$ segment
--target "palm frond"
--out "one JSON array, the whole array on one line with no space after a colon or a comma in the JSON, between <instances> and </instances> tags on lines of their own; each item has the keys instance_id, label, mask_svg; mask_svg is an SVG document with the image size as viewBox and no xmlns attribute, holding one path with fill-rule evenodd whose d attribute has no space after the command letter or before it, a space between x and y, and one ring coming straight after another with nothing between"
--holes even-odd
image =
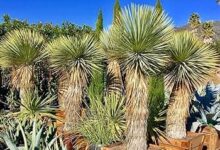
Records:
<instances>
[{"instance_id":1,"label":"palm frond","mask_svg":"<svg viewBox=\"0 0 220 150\"><path fill-rule=\"evenodd\" d=\"M216 68L219 62L219 57L216 51L209 46L205 44L192 34L188 32L180 32L175 34L169 48L168 53L170 56L170 64L169 66L167 75L165 77L165 81L167 86L172 88L175 83L177 87L182 87L187 88L188 92L190 92L201 86L207 81L208 81L208 77L212 74L213 69L217 69Z\"/></svg>"}]
</instances>

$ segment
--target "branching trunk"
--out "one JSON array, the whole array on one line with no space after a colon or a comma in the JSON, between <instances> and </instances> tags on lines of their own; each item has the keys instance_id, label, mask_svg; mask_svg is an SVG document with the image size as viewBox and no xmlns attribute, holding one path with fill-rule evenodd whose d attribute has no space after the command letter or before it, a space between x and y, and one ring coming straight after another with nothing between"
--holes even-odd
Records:
<instances>
[{"instance_id":1,"label":"branching trunk","mask_svg":"<svg viewBox=\"0 0 220 150\"><path fill-rule=\"evenodd\" d=\"M109 61L108 65L107 66L107 86L106 93L109 94L111 93L122 94L124 88L121 74L120 66L118 62L116 61Z\"/></svg>"},{"instance_id":2,"label":"branching trunk","mask_svg":"<svg viewBox=\"0 0 220 150\"><path fill-rule=\"evenodd\" d=\"M136 72L127 72L126 77L126 99L127 97L126 106L126 123L127 127L126 140L126 146L127 150L146 150L147 148L147 139L146 135L147 131L147 119L149 114L148 109L148 100L147 102L148 94L147 79L143 76L139 74Z\"/></svg>"},{"instance_id":3,"label":"branching trunk","mask_svg":"<svg viewBox=\"0 0 220 150\"><path fill-rule=\"evenodd\" d=\"M188 115L190 100L189 93L186 89L177 87L175 88L173 88L173 90L170 96L170 103L168 108L166 124L166 133L168 137L176 139L181 139L186 137L186 123Z\"/></svg>"}]
</instances>

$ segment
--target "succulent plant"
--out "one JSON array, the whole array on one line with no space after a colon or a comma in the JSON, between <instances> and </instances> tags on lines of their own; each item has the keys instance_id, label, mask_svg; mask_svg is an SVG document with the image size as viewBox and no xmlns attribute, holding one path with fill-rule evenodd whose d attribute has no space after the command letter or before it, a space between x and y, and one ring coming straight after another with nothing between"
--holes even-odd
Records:
<instances>
[{"instance_id":1,"label":"succulent plant","mask_svg":"<svg viewBox=\"0 0 220 150\"><path fill-rule=\"evenodd\" d=\"M21 122L17 121L19 130L21 132L22 136L22 143L15 142L11 137L9 129L3 130L1 130L0 134L0 138L2 142L4 142L8 149L13 150L42 150L40 149L47 150L66 150L66 149L62 140L61 137L55 135L55 128L52 126L45 126L45 124L40 124L40 127L38 127L39 123L36 119L33 121L32 128L32 129L29 134Z\"/></svg>"},{"instance_id":2,"label":"succulent plant","mask_svg":"<svg viewBox=\"0 0 220 150\"><path fill-rule=\"evenodd\" d=\"M191 114L191 118L190 118L192 122L191 129L191 131L197 131L201 129L206 126L211 126L220 131L220 102L219 97L220 91L220 87L219 85L215 85L212 83L208 83L205 89L200 90L195 93L195 97L193 101L192 100Z\"/></svg>"}]
</instances>

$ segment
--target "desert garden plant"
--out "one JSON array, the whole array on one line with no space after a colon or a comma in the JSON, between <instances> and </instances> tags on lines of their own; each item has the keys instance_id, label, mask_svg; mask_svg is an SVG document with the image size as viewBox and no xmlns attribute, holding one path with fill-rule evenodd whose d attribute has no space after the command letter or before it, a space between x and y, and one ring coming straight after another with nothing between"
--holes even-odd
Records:
<instances>
[{"instance_id":1,"label":"desert garden plant","mask_svg":"<svg viewBox=\"0 0 220 150\"><path fill-rule=\"evenodd\" d=\"M97 146L95 147L109 145L115 142L118 142L123 141L124 134L125 128L125 112L124 103L125 101L123 97L118 97L120 96L111 94L106 97L103 102L103 96L91 95L90 105L87 112L85 117L81 119L81 120L78 126L78 131L86 140L90 146Z\"/></svg>"},{"instance_id":2,"label":"desert garden plant","mask_svg":"<svg viewBox=\"0 0 220 150\"><path fill-rule=\"evenodd\" d=\"M167 106L167 102L165 98L165 93L164 80L162 75L157 75L159 76L154 76L150 77L149 82L149 94L148 98L149 104L149 116L147 122L147 140L152 143L158 143L158 140L160 136L165 137L166 118Z\"/></svg>"},{"instance_id":3,"label":"desert garden plant","mask_svg":"<svg viewBox=\"0 0 220 150\"><path fill-rule=\"evenodd\" d=\"M147 149L147 136L146 138L147 130L147 121L149 113L148 102L148 92L149 88L148 83L150 74L158 72L165 64L168 57L166 57L165 51L171 38L172 28L170 19L163 13L158 15L157 11L147 6L133 5L122 10L120 17L120 21L114 24L106 35L110 40L113 44L113 48L107 52L111 61L117 60L122 68L123 75L125 75L125 85L126 93L125 91L126 103L126 149L131 150L138 150Z\"/></svg>"},{"instance_id":4,"label":"desert garden plant","mask_svg":"<svg viewBox=\"0 0 220 150\"><path fill-rule=\"evenodd\" d=\"M65 108L65 130L68 131L75 127L75 126L79 120L80 116L79 117L82 101L84 98L85 90L87 89L89 77L92 77L92 71L99 69L100 61L102 58L101 54L98 48L98 43L94 38L89 35L85 35L81 37L61 37L49 43L46 49L47 49L49 56L49 60L50 64L54 71L59 72L64 79L65 83L63 89L63 93L65 97L65 102L64 100Z\"/></svg>"},{"instance_id":5,"label":"desert garden plant","mask_svg":"<svg viewBox=\"0 0 220 150\"><path fill-rule=\"evenodd\" d=\"M56 97L57 96L52 96L48 95L47 97L43 98L42 97L38 95L37 91L32 91L34 92L28 92L24 97L23 103L20 103L20 104L23 108L23 110L22 111L17 113L18 117L21 119L31 119L33 120L35 118L39 119L43 119L45 117L50 118L54 118L52 119L58 118L55 116L55 112L58 110L56 106L52 106L52 102L55 101ZM15 112L14 114L16 114Z\"/></svg>"},{"instance_id":6,"label":"desert garden plant","mask_svg":"<svg viewBox=\"0 0 220 150\"><path fill-rule=\"evenodd\" d=\"M201 22L199 14L195 13L193 13L190 17L188 23L190 27L192 30L192 32L197 34L199 26L201 25Z\"/></svg>"},{"instance_id":7,"label":"desert garden plant","mask_svg":"<svg viewBox=\"0 0 220 150\"><path fill-rule=\"evenodd\" d=\"M101 42L101 49L105 52L107 60L106 59L107 64L106 83L106 94L110 94L113 93L121 95L122 94L124 90L124 86L121 72L121 68L119 62L116 60L111 60L108 52L113 50L114 48L112 44L113 44L111 40L110 39L108 31L105 31L101 36L100 40Z\"/></svg>"},{"instance_id":8,"label":"desert garden plant","mask_svg":"<svg viewBox=\"0 0 220 150\"><path fill-rule=\"evenodd\" d=\"M193 121L191 128L191 131L195 132L197 131L201 131L204 127L208 126L213 127L217 130L220 131L220 108L219 91L220 91L219 87L215 86L214 84L208 83L206 87L200 93L196 91L195 100L192 101L192 106L190 116L190 118L194 119L194 123Z\"/></svg>"},{"instance_id":9,"label":"desert garden plant","mask_svg":"<svg viewBox=\"0 0 220 150\"><path fill-rule=\"evenodd\" d=\"M202 24L202 35L204 43L211 44L209 43L213 43L213 38L215 34L214 29L213 22L206 22Z\"/></svg>"},{"instance_id":10,"label":"desert garden plant","mask_svg":"<svg viewBox=\"0 0 220 150\"><path fill-rule=\"evenodd\" d=\"M22 145L18 145L18 146L11 140L10 135L9 136L6 128L6 131L1 131L0 137L5 143L10 150L38 150L42 149L47 150L60 150L60 149L64 150L66 149L62 140L60 137L55 136L55 134L51 135L48 134L49 132L45 124L41 124L40 128L38 130L37 125L37 121L35 118L33 121L32 127L32 131L30 132L30 136L29 134L25 129L19 121L18 123L19 131L21 131L23 143ZM48 128L50 128L49 126Z\"/></svg>"},{"instance_id":11,"label":"desert garden plant","mask_svg":"<svg viewBox=\"0 0 220 150\"><path fill-rule=\"evenodd\" d=\"M170 57L170 63L167 69L167 74L165 77L165 82L168 89L172 90L170 97L166 123L166 132L167 136L172 138L179 139L186 137L186 120L188 116L190 100L194 91L201 86L206 83L209 79L210 74L215 70L219 62L218 53L208 45L205 44L192 34L188 32L179 32L174 35L168 51L167 51Z\"/></svg>"},{"instance_id":12,"label":"desert garden plant","mask_svg":"<svg viewBox=\"0 0 220 150\"><path fill-rule=\"evenodd\" d=\"M36 64L44 58L43 47L44 49L44 39L42 35L37 32L30 30L26 29L22 29L20 30L15 30L10 32L5 35L1 41L0 46L1 44L0 51L0 66L3 68L10 68L11 70L11 79L12 85L20 91L20 97L23 104L24 95L33 88L34 84L34 68Z\"/></svg>"}]
</instances>

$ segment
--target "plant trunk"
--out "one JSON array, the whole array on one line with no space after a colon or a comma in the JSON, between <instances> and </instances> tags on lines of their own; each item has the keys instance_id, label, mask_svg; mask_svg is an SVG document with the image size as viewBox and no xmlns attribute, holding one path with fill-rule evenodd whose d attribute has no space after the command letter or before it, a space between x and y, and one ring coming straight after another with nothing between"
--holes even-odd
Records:
<instances>
[{"instance_id":1,"label":"plant trunk","mask_svg":"<svg viewBox=\"0 0 220 150\"><path fill-rule=\"evenodd\" d=\"M122 94L124 88L122 78L120 66L118 62L116 61L110 61L107 66L107 87L106 91L107 95L111 93L120 94Z\"/></svg>"},{"instance_id":2,"label":"plant trunk","mask_svg":"<svg viewBox=\"0 0 220 150\"><path fill-rule=\"evenodd\" d=\"M59 108L61 111L65 109L64 107L64 103L66 94L68 87L69 83L68 85L68 75L66 72L62 74L58 81L58 100Z\"/></svg>"},{"instance_id":3,"label":"plant trunk","mask_svg":"<svg viewBox=\"0 0 220 150\"><path fill-rule=\"evenodd\" d=\"M186 123L188 115L190 100L189 93L185 88L175 87L174 87L170 96L170 101L167 114L166 127L166 133L168 137L176 139L181 139L186 137Z\"/></svg>"},{"instance_id":4,"label":"plant trunk","mask_svg":"<svg viewBox=\"0 0 220 150\"><path fill-rule=\"evenodd\" d=\"M64 104L65 112L65 122L64 131L70 131L70 130L74 131L75 128L80 119L80 114L81 106L84 94L84 90L85 90L87 84L87 80L86 75L81 75L80 71L75 71L77 72L73 72L70 76L70 80L69 84L65 98Z\"/></svg>"},{"instance_id":5,"label":"plant trunk","mask_svg":"<svg viewBox=\"0 0 220 150\"><path fill-rule=\"evenodd\" d=\"M147 79L141 74L136 73L138 72L127 72L126 75L126 124L127 128L126 137L126 149L129 150L146 150L147 148L147 136L146 138L147 130L147 120L149 112L148 111L148 100L147 102L148 94Z\"/></svg>"},{"instance_id":6,"label":"plant trunk","mask_svg":"<svg viewBox=\"0 0 220 150\"><path fill-rule=\"evenodd\" d=\"M33 75L34 73L33 74L34 69L33 66L22 66L19 68L13 68L12 73L12 84L17 90L18 88L20 93L21 104L24 104L25 102L26 93L30 92L34 92L32 91L34 87ZM23 106L20 106L20 110L24 109Z\"/></svg>"}]
</instances>

